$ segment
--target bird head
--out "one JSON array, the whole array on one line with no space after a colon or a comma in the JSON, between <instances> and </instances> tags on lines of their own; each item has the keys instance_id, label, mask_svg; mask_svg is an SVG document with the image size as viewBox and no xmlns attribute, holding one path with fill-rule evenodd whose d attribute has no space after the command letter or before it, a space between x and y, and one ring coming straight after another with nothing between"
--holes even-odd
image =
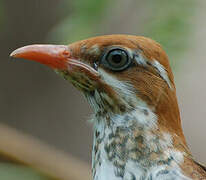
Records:
<instances>
[{"instance_id":1,"label":"bird head","mask_svg":"<svg viewBox=\"0 0 206 180\"><path fill-rule=\"evenodd\" d=\"M61 45L32 45L17 49L10 55L13 57L22 58L39 62L48 66L55 70L59 74L69 81L78 89L83 92L96 113L103 114L109 113L114 114L123 114L132 111L137 107L148 107L158 118L158 123L160 127L165 128L169 131L183 137L179 113L173 76L169 63L167 55L158 43L148 38L128 35L108 35L91 38L73 43L67 46Z\"/></svg>"}]
</instances>

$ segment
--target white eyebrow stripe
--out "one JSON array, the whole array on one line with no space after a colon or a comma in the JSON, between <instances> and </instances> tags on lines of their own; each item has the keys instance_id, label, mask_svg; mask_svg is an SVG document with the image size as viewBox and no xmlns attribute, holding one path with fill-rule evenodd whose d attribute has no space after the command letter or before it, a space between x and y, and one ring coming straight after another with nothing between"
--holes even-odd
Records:
<instances>
[{"instance_id":1,"label":"white eyebrow stripe","mask_svg":"<svg viewBox=\"0 0 206 180\"><path fill-rule=\"evenodd\" d=\"M172 88L171 82L165 69L163 65L158 62L157 60L152 60L154 61L150 64L157 69L159 73L160 76L165 80L171 90Z\"/></svg>"}]
</instances>

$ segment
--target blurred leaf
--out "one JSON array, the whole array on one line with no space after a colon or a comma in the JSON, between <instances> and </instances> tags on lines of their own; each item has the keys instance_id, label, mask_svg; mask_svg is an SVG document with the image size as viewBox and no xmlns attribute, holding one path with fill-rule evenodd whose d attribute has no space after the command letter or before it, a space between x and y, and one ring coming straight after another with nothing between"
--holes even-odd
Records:
<instances>
[{"instance_id":1,"label":"blurred leaf","mask_svg":"<svg viewBox=\"0 0 206 180\"><path fill-rule=\"evenodd\" d=\"M188 42L188 37L191 32L191 24L189 21L192 16L190 15L194 15L195 11L195 0L175 0L171 1L165 0L155 0L157 1L150 0L150 8L151 16L149 21L145 26L145 36L148 36L157 41L163 46L167 53L171 57L176 57L172 59L177 59L177 56L181 55L182 52L186 49ZM172 61L172 65L176 62Z\"/></svg>"},{"instance_id":2,"label":"blurred leaf","mask_svg":"<svg viewBox=\"0 0 206 180\"><path fill-rule=\"evenodd\" d=\"M72 1L70 5L67 4L70 10L72 6L72 13L55 28L50 35L50 40L53 37L59 41L66 43L71 42L77 40L86 38L92 35L93 37L96 33L96 30L99 24L99 20L101 17L107 4L110 1L106 0L97 0L99 1L93 0L86 0L88 1L82 0L78 0L76 1Z\"/></svg>"},{"instance_id":3,"label":"blurred leaf","mask_svg":"<svg viewBox=\"0 0 206 180\"><path fill-rule=\"evenodd\" d=\"M171 59L177 59L184 51L187 47L189 36L192 28L190 20L192 16L195 12L196 2L195 0L175 0L171 1L167 0L151 0L143 2L146 14L143 18L147 17L147 21L140 25L144 26L144 31L143 35L150 37L155 40L159 42L164 48L167 53ZM101 23L104 18L104 13L106 13L106 8L110 5L111 7L117 5L124 9L123 2L122 4L117 1L111 6L111 2L107 0L78 0L76 1L71 1L66 3L66 8L70 9L71 13L69 16L58 25L55 28L50 35L50 39L54 38L64 43L70 43L77 40L88 38L88 37L98 35L98 28L102 27ZM139 8L136 3L134 2L137 12ZM172 61L171 65L173 66L176 62ZM119 16L115 17L115 21L118 20ZM121 25L124 26L124 23Z\"/></svg>"},{"instance_id":4,"label":"blurred leaf","mask_svg":"<svg viewBox=\"0 0 206 180\"><path fill-rule=\"evenodd\" d=\"M50 180L40 175L30 168L19 165L15 165L7 163L0 163L0 179L5 180Z\"/></svg>"}]
</instances>

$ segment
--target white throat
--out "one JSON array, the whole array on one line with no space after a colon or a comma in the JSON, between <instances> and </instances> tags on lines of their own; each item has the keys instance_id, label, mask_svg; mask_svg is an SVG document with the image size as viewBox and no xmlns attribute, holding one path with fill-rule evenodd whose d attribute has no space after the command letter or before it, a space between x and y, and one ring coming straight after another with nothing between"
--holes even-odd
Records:
<instances>
[{"instance_id":1,"label":"white throat","mask_svg":"<svg viewBox=\"0 0 206 180\"><path fill-rule=\"evenodd\" d=\"M132 86L126 82L120 81L109 75L104 70L99 70L103 80L115 91L125 107L125 111L118 110L114 109L113 112L110 107L119 106L103 91L95 90L94 95L86 95L88 101L96 113L93 118L94 128L94 138L92 160L92 165L93 179L98 180L161 180L165 179L170 180L179 180L188 179L181 172L179 165L184 161L184 154L174 149L172 137L168 132L160 132L157 125L157 117L144 101L138 99Z\"/></svg>"},{"instance_id":2,"label":"white throat","mask_svg":"<svg viewBox=\"0 0 206 180\"><path fill-rule=\"evenodd\" d=\"M94 139L92 161L93 180L137 180L166 179L170 180L175 179L189 179L183 175L179 166L184 160L183 154L173 148L173 144L171 135L165 132L165 133L158 131L157 125L157 119L153 112L145 108L137 107L136 109L129 113L122 115L106 114L108 115L102 116L96 115L93 120L94 124Z\"/></svg>"}]
</instances>

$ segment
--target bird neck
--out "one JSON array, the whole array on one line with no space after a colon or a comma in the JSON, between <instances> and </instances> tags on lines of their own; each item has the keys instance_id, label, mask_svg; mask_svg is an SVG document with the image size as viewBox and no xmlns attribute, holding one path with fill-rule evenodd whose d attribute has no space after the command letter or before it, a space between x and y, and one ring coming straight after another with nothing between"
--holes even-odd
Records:
<instances>
[{"instance_id":1,"label":"bird neck","mask_svg":"<svg viewBox=\"0 0 206 180\"><path fill-rule=\"evenodd\" d=\"M177 100L176 93L175 89L172 91L168 89L166 90L165 88L166 93L164 95L160 96L159 101L157 101L157 105L155 107L155 114L156 114L158 118L158 122L157 123L160 130L161 131L166 131L168 132L179 141L186 147L188 147L187 146L184 134L183 133L180 115L179 108Z\"/></svg>"},{"instance_id":2,"label":"bird neck","mask_svg":"<svg viewBox=\"0 0 206 180\"><path fill-rule=\"evenodd\" d=\"M152 112L149 108L141 107L136 107L133 111L122 114L117 114L107 113L103 115L98 113L93 117L94 127L94 139L92 160L93 180L102 180L111 179L115 180L119 178L128 179L135 177L137 179L146 178L152 174L155 176L159 170L171 169L172 172L175 168L176 174L181 174L179 166L184 160L184 157L187 152L187 148L182 140L178 138L175 134L171 134L167 129L160 127L158 116Z\"/></svg>"}]
</instances>

